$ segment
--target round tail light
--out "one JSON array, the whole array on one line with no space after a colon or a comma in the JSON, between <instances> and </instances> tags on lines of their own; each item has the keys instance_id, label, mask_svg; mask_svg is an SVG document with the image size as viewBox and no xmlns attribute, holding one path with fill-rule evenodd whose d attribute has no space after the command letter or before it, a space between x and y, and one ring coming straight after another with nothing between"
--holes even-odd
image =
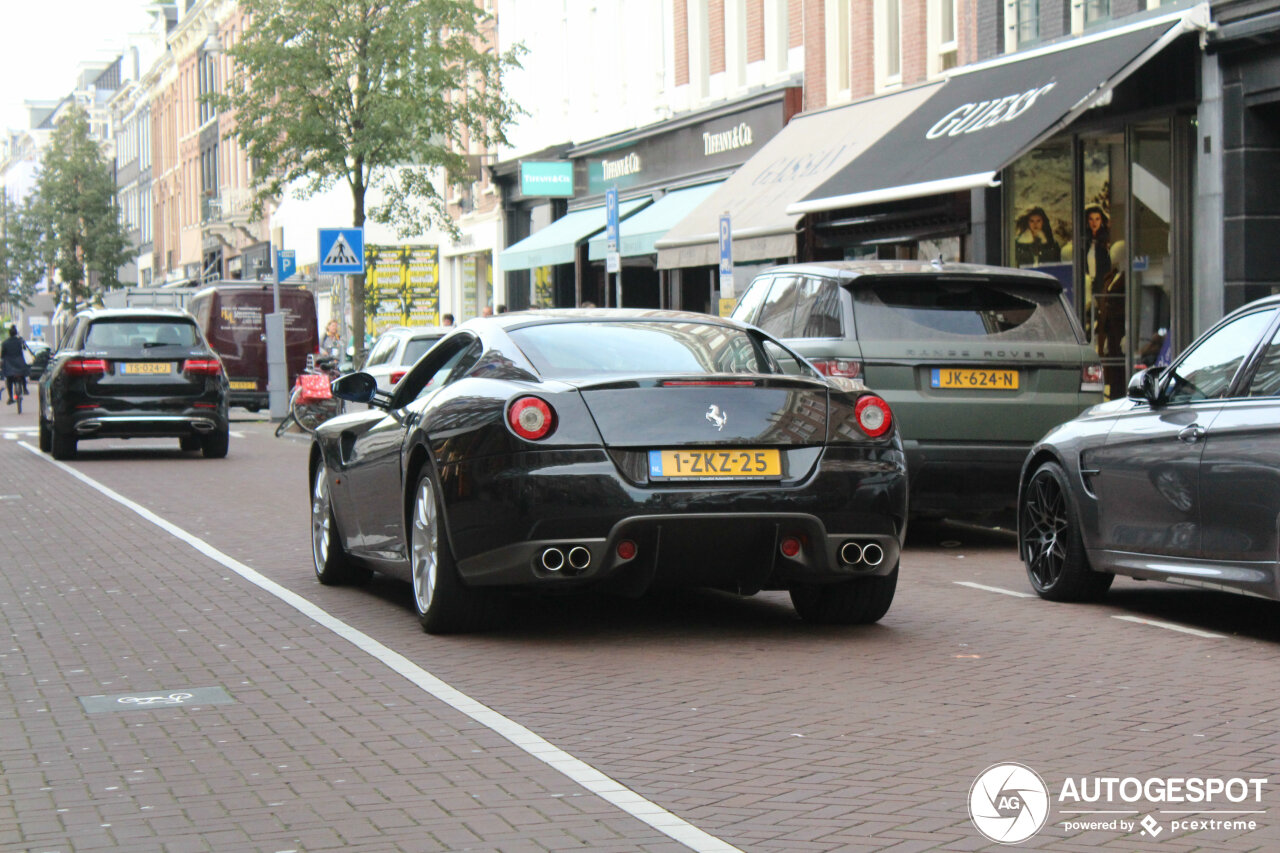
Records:
<instances>
[{"instance_id":1,"label":"round tail light","mask_svg":"<svg viewBox=\"0 0 1280 853\"><path fill-rule=\"evenodd\" d=\"M508 409L508 423L513 432L521 438L532 441L540 440L550 433L554 425L554 411L545 401L536 397L522 397L513 402Z\"/></svg>"},{"instance_id":2,"label":"round tail light","mask_svg":"<svg viewBox=\"0 0 1280 853\"><path fill-rule=\"evenodd\" d=\"M801 543L798 538L789 536L782 539L780 545L780 550L783 555L788 558L794 558L801 552Z\"/></svg>"},{"instance_id":3,"label":"round tail light","mask_svg":"<svg viewBox=\"0 0 1280 853\"><path fill-rule=\"evenodd\" d=\"M861 429L870 437L878 437L888 432L892 425L892 416L890 408L881 398L874 396L862 396L855 405L855 415Z\"/></svg>"}]
</instances>

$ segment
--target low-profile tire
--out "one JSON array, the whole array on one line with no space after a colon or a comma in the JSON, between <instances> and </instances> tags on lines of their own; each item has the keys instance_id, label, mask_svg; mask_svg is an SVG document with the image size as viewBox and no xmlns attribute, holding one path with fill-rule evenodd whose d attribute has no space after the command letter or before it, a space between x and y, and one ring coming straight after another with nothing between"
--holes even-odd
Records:
<instances>
[{"instance_id":1,"label":"low-profile tire","mask_svg":"<svg viewBox=\"0 0 1280 853\"><path fill-rule=\"evenodd\" d=\"M888 611L895 593L899 567L895 566L890 573L882 576L872 576L827 584L800 584L790 589L790 596L795 609L804 621L820 624L850 625L871 624L879 621Z\"/></svg>"},{"instance_id":2,"label":"low-profile tire","mask_svg":"<svg viewBox=\"0 0 1280 853\"><path fill-rule=\"evenodd\" d=\"M408 527L414 606L424 631L433 634L464 633L491 627L502 621L506 614L507 599L495 592L467 587L459 576L446 535L438 487L429 466L420 475L411 495L408 519Z\"/></svg>"},{"instance_id":3,"label":"low-profile tire","mask_svg":"<svg viewBox=\"0 0 1280 853\"><path fill-rule=\"evenodd\" d=\"M317 467L312 479L311 537L314 568L317 580L324 585L335 586L359 582L368 577L370 572L354 565L343 547L333 511L325 465L322 461Z\"/></svg>"},{"instance_id":4,"label":"low-profile tire","mask_svg":"<svg viewBox=\"0 0 1280 853\"><path fill-rule=\"evenodd\" d=\"M1088 562L1075 505L1071 500L1066 474L1056 462L1045 462L1035 472L1023 490L1019 509L1020 517L1021 548L1030 583L1037 594L1044 599L1063 602L1096 601L1104 595L1114 580L1114 574L1094 571Z\"/></svg>"},{"instance_id":5,"label":"low-profile tire","mask_svg":"<svg viewBox=\"0 0 1280 853\"><path fill-rule=\"evenodd\" d=\"M200 448L205 458L214 459L226 458L229 451L229 428L224 426L223 428L212 432L200 437Z\"/></svg>"},{"instance_id":6,"label":"low-profile tire","mask_svg":"<svg viewBox=\"0 0 1280 853\"><path fill-rule=\"evenodd\" d=\"M50 453L52 448L52 435L51 428L48 421L41 415L38 420L38 445L40 450L45 453Z\"/></svg>"},{"instance_id":7,"label":"low-profile tire","mask_svg":"<svg viewBox=\"0 0 1280 853\"><path fill-rule=\"evenodd\" d=\"M202 449L202 443L200 437L195 435L181 436L179 441L180 451L189 452L196 451Z\"/></svg>"},{"instance_id":8,"label":"low-profile tire","mask_svg":"<svg viewBox=\"0 0 1280 853\"><path fill-rule=\"evenodd\" d=\"M50 451L53 458L59 460L69 460L75 458L77 449L77 438L73 433L58 430L56 421L50 425Z\"/></svg>"}]
</instances>

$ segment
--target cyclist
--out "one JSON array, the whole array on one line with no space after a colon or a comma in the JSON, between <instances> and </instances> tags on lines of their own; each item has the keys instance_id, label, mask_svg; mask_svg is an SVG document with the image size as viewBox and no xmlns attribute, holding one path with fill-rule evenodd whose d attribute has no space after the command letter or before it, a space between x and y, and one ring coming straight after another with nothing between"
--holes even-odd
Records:
<instances>
[{"instance_id":1,"label":"cyclist","mask_svg":"<svg viewBox=\"0 0 1280 853\"><path fill-rule=\"evenodd\" d=\"M27 366L24 354L25 343L19 335L17 327L14 325L9 328L9 335L0 345L0 370L3 374L8 397L7 404L12 405L15 401L15 393L20 394L25 393L25 381Z\"/></svg>"}]
</instances>

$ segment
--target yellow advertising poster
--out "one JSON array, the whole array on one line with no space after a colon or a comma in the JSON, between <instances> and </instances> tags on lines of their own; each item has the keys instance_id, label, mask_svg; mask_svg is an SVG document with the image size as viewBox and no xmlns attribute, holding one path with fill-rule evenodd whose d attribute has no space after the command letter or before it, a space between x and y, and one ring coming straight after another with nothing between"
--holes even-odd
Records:
<instances>
[{"instance_id":1,"label":"yellow advertising poster","mask_svg":"<svg viewBox=\"0 0 1280 853\"><path fill-rule=\"evenodd\" d=\"M376 332L395 325L417 326L438 324L439 298L438 246L405 245L401 246L366 246L367 288L373 308L372 317Z\"/></svg>"}]
</instances>

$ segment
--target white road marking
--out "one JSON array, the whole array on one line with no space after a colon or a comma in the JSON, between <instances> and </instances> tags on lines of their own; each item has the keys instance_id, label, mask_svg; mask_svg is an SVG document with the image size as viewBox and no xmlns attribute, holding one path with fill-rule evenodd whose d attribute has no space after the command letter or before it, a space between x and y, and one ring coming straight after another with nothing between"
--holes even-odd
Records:
<instances>
[{"instance_id":1,"label":"white road marking","mask_svg":"<svg viewBox=\"0 0 1280 853\"><path fill-rule=\"evenodd\" d=\"M979 590L997 593L1020 598L1031 598L1035 597L1033 594L996 587L972 582L956 581L955 584Z\"/></svg>"},{"instance_id":2,"label":"white road marking","mask_svg":"<svg viewBox=\"0 0 1280 853\"><path fill-rule=\"evenodd\" d=\"M140 516L356 646L404 677L430 695L491 730L532 756L633 817L699 853L743 853L739 849L692 825L540 737L530 730L466 695L369 636L331 615L303 597L285 588L186 531L66 464L53 460L26 442L19 442L20 446Z\"/></svg>"},{"instance_id":3,"label":"white road marking","mask_svg":"<svg viewBox=\"0 0 1280 853\"><path fill-rule=\"evenodd\" d=\"M1128 622L1162 628L1203 638L1216 639L1223 639L1227 636L1167 622L1128 615L1113 615L1113 618Z\"/></svg>"},{"instance_id":4,"label":"white road marking","mask_svg":"<svg viewBox=\"0 0 1280 853\"><path fill-rule=\"evenodd\" d=\"M240 439L246 438L246 434L242 432L236 431L230 431L229 434L232 437Z\"/></svg>"}]
</instances>

